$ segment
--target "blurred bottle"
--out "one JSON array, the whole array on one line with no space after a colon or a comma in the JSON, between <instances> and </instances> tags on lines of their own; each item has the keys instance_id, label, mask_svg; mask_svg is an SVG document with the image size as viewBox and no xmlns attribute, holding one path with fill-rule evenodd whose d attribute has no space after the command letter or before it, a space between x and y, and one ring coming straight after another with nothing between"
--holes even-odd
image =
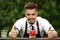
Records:
<instances>
[{"instance_id":1,"label":"blurred bottle","mask_svg":"<svg viewBox=\"0 0 60 40\"><path fill-rule=\"evenodd\" d=\"M6 38L7 36L7 34L8 30L1 30L1 37Z\"/></svg>"}]
</instances>

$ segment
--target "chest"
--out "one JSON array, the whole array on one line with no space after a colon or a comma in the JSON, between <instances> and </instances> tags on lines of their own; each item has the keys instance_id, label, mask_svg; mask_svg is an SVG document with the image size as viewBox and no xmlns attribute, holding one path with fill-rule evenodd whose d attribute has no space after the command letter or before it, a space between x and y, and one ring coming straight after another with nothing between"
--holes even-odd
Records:
<instances>
[{"instance_id":1,"label":"chest","mask_svg":"<svg viewBox=\"0 0 60 40\"><path fill-rule=\"evenodd\" d=\"M22 25L23 27L22 26L22 31L25 32L26 29L27 31L28 34L31 29L32 31L32 26L27 26L27 29L26 28L26 26ZM35 32L36 30L36 35L38 30L37 26L38 25L33 25L34 27ZM39 29L40 33L44 30L43 29L41 25L39 25Z\"/></svg>"}]
</instances>

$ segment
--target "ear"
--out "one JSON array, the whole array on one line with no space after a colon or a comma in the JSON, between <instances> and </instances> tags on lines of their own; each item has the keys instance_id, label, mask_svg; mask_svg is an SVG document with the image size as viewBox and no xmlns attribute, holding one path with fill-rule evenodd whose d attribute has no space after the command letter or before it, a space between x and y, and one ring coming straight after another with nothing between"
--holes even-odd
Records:
<instances>
[{"instance_id":1,"label":"ear","mask_svg":"<svg viewBox=\"0 0 60 40\"><path fill-rule=\"evenodd\" d=\"M26 10L24 12L25 14L25 18L26 16Z\"/></svg>"},{"instance_id":2,"label":"ear","mask_svg":"<svg viewBox=\"0 0 60 40\"><path fill-rule=\"evenodd\" d=\"M25 15L26 17L26 12Z\"/></svg>"},{"instance_id":3,"label":"ear","mask_svg":"<svg viewBox=\"0 0 60 40\"><path fill-rule=\"evenodd\" d=\"M36 16L38 16L38 11L36 11Z\"/></svg>"}]
</instances>

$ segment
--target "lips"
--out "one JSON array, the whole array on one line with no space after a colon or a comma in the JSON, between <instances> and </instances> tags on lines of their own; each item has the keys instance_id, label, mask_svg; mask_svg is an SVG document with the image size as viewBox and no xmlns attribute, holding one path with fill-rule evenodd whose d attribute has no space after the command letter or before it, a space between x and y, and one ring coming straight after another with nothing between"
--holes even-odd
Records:
<instances>
[{"instance_id":1,"label":"lips","mask_svg":"<svg viewBox=\"0 0 60 40\"><path fill-rule=\"evenodd\" d=\"M27 20L34 20L36 18L30 18Z\"/></svg>"}]
</instances>

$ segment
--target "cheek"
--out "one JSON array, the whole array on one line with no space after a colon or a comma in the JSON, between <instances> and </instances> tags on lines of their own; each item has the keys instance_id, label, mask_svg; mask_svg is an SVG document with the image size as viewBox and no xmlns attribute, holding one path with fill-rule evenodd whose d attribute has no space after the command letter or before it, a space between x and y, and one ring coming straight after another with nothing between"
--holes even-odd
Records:
<instances>
[{"instance_id":1,"label":"cheek","mask_svg":"<svg viewBox=\"0 0 60 40\"><path fill-rule=\"evenodd\" d=\"M36 13L34 16L33 14L33 18L36 18L37 17Z\"/></svg>"},{"instance_id":2,"label":"cheek","mask_svg":"<svg viewBox=\"0 0 60 40\"><path fill-rule=\"evenodd\" d=\"M28 17L29 19L29 16L25 15L27 19Z\"/></svg>"},{"instance_id":3,"label":"cheek","mask_svg":"<svg viewBox=\"0 0 60 40\"><path fill-rule=\"evenodd\" d=\"M33 16L34 20L36 17L37 16Z\"/></svg>"},{"instance_id":4,"label":"cheek","mask_svg":"<svg viewBox=\"0 0 60 40\"><path fill-rule=\"evenodd\" d=\"M27 19L28 17L29 19L29 16L25 15Z\"/></svg>"}]
</instances>

